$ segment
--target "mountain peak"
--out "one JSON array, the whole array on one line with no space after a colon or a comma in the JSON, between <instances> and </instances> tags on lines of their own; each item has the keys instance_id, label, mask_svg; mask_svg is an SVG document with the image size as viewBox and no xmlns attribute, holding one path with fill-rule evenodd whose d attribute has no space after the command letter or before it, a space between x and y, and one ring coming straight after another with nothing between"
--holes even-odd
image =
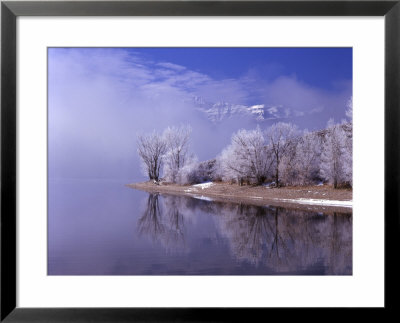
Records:
<instances>
[{"instance_id":1,"label":"mountain peak","mask_svg":"<svg viewBox=\"0 0 400 323\"><path fill-rule=\"evenodd\" d=\"M197 96L193 96L193 102L197 110L198 110L205 114L208 119L214 123L218 123L231 118L239 116L242 117L247 117L256 121L261 122L266 120L286 118L290 115L290 109L285 109L281 106L267 106L264 104L258 104L249 106L245 105L228 103L229 102L221 101L214 103L208 102L201 97Z\"/></svg>"}]
</instances>

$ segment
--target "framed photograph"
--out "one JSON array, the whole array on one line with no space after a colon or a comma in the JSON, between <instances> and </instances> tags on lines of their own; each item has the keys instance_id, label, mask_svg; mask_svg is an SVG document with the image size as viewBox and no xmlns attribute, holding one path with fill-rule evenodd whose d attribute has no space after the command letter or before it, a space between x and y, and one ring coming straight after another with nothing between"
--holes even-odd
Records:
<instances>
[{"instance_id":1,"label":"framed photograph","mask_svg":"<svg viewBox=\"0 0 400 323\"><path fill-rule=\"evenodd\" d=\"M400 4L396 1L142 1L44 2L3 1L1 7L1 140L1 320L6 322L29 321L232 321L278 308L367 308L394 309L395 303L389 291L397 286L393 254L398 243L398 192L399 26Z\"/></svg>"}]
</instances>

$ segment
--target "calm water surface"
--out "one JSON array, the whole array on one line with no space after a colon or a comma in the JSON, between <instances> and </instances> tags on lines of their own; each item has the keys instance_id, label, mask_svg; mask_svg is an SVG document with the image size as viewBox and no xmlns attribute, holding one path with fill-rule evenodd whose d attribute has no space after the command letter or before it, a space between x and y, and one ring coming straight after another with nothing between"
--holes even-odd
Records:
<instances>
[{"instance_id":1,"label":"calm water surface","mask_svg":"<svg viewBox=\"0 0 400 323\"><path fill-rule=\"evenodd\" d=\"M352 275L352 214L328 214L271 207L261 207L242 204L215 202L197 198L152 194L125 187L122 181L80 180L49 180L48 250L48 275Z\"/></svg>"}]
</instances>

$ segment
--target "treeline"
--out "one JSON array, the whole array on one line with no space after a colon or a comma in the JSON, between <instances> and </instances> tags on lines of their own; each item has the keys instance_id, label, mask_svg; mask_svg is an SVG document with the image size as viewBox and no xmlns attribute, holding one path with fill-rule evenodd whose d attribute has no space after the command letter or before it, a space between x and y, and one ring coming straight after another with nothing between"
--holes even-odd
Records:
<instances>
[{"instance_id":1,"label":"treeline","mask_svg":"<svg viewBox=\"0 0 400 323\"><path fill-rule=\"evenodd\" d=\"M241 185L246 184L258 184L271 183L276 186L314 184L322 181L332 184L335 188L343 186L352 186L352 123L350 108L347 114L349 118L341 123L337 124L330 120L326 129L314 132L301 131L294 125L290 123L277 123L263 131L258 127L252 130L240 130L232 135L231 142L215 159L203 162L198 162L194 155L189 153L189 147L191 130L190 126L170 127L160 134L155 132L148 135L138 137L138 152L143 164L144 173L152 180L158 182L161 178L159 172L163 171L163 180L174 183L183 184L192 184L199 183L209 180L219 180L235 182Z\"/></svg>"},{"instance_id":2,"label":"treeline","mask_svg":"<svg viewBox=\"0 0 400 323\"><path fill-rule=\"evenodd\" d=\"M263 132L260 128L252 130L240 130L232 136L231 144L223 150L218 159L220 167L220 174L223 180L237 181L240 185L244 182L262 184L266 181L273 182L274 186L291 185L306 185L322 181L331 183L335 188L346 185L351 187L352 183L352 128L350 123L334 124L330 122L328 128L322 131L316 132L299 131L296 126L289 123L277 123Z\"/></svg>"}]
</instances>

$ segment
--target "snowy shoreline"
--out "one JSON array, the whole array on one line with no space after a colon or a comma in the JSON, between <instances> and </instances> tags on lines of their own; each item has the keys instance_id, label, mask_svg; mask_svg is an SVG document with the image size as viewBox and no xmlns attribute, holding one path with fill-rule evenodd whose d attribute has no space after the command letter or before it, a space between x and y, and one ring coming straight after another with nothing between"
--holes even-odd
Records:
<instances>
[{"instance_id":1,"label":"snowy shoreline","mask_svg":"<svg viewBox=\"0 0 400 323\"><path fill-rule=\"evenodd\" d=\"M340 207L352 208L353 203L352 200L346 201L333 200L313 199L305 199L299 198L301 199L276 199L274 200L285 202L293 203L297 203L307 205L333 206ZM209 201L215 201L211 198L206 196L200 195L190 195L194 198ZM251 199L262 199L262 197L256 197L252 196Z\"/></svg>"},{"instance_id":2,"label":"snowy shoreline","mask_svg":"<svg viewBox=\"0 0 400 323\"><path fill-rule=\"evenodd\" d=\"M263 206L268 205L280 206L318 210L341 210L345 212L351 212L352 208L352 190L336 190L328 186L288 187L284 187L277 189L266 188L262 186L240 186L227 183L218 183L210 182L199 184L182 186L173 184L164 184L158 185L148 182L141 183L129 184L127 186L132 188L146 191L152 193L170 194L188 196L207 201L225 201Z\"/></svg>"},{"instance_id":3,"label":"snowy shoreline","mask_svg":"<svg viewBox=\"0 0 400 323\"><path fill-rule=\"evenodd\" d=\"M298 199L277 199L284 202L288 202L295 203L313 205L333 206L342 207L352 208L353 204L352 200L343 201L335 200L314 199L308 199L300 198Z\"/></svg>"}]
</instances>

